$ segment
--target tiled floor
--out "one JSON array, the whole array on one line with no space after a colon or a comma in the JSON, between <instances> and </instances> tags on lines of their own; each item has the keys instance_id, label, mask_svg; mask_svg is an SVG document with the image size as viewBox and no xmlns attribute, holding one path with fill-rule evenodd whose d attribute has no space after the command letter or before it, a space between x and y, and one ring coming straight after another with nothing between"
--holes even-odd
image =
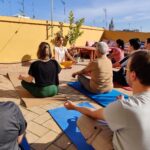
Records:
<instances>
[{"instance_id":1,"label":"tiled floor","mask_svg":"<svg viewBox=\"0 0 150 150\"><path fill-rule=\"evenodd\" d=\"M30 144L33 150L76 150L76 148L71 142L68 138L61 130L57 125L52 118L47 112L47 110L63 106L63 102L62 101L47 105L45 105L37 107L33 107L29 109L27 109L24 107L20 105L20 100L11 83L7 77L7 73L10 72L15 72L22 73L27 72L29 67L27 66L22 66L22 64L17 63L19 64L0 64L0 101L13 101L17 104L18 104L28 124L27 130L27 134L26 134L28 141ZM98 105L93 102L88 98L71 88L66 85L67 81L72 81L76 80L71 77L72 73L81 69L89 62L85 61L87 62L83 62L76 65L71 69L65 69L61 71L60 76L60 89L59 93L63 94L64 95L69 99L75 101L75 103L78 103L82 101L90 101L94 106L99 107ZM125 92L127 91L122 91Z\"/></svg>"},{"instance_id":2,"label":"tiled floor","mask_svg":"<svg viewBox=\"0 0 150 150\"><path fill-rule=\"evenodd\" d=\"M27 66L23 66L19 63L20 64L0 64L0 101L13 101L18 104L28 124L27 130L27 134L26 135L29 143L30 143L33 150L65 150L63 149L70 150L76 150L75 146L74 146L64 133L61 130L47 112L47 110L58 107L63 106L63 102L57 102L52 104L40 106L41 107L33 107L29 109L27 109L24 107L20 105L20 100L11 83L7 77L7 73L10 72L15 72L22 73L27 72L29 67ZM65 84L69 81L75 80L71 77L72 73L84 67L87 62L83 62L82 64L79 64L75 66L71 69L67 69L63 70L60 74L60 93L65 95L68 99L71 99L78 102L83 101L81 100L86 98L85 97Z\"/></svg>"}]
</instances>

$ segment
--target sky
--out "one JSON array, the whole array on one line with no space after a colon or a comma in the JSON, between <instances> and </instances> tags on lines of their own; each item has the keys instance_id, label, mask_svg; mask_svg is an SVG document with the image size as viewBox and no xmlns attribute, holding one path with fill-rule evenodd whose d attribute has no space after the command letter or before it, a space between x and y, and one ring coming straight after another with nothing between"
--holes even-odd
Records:
<instances>
[{"instance_id":1,"label":"sky","mask_svg":"<svg viewBox=\"0 0 150 150\"><path fill-rule=\"evenodd\" d=\"M116 30L129 29L138 29L141 31L146 32L150 32L150 0L96 0L53 0L54 3L53 6L53 20L57 21L68 22L68 15L71 10L73 11L76 20L80 19L81 18L85 18L85 22L84 24L89 26L104 27L108 27L108 23L109 24L111 19L113 18L114 24ZM52 0L24 0L24 11L25 15L31 17L35 16L35 19L46 20L51 20L51 2ZM23 9L21 4L23 0L0 0L0 16L13 16L19 14Z\"/></svg>"}]
</instances>

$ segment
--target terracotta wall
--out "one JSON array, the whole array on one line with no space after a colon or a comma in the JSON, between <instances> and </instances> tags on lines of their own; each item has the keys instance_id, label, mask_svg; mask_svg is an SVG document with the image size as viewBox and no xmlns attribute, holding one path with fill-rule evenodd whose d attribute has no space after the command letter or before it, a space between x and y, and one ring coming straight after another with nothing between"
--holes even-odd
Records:
<instances>
[{"instance_id":1,"label":"terracotta wall","mask_svg":"<svg viewBox=\"0 0 150 150\"><path fill-rule=\"evenodd\" d=\"M24 61L27 59L37 59L36 54L38 46L41 41L45 41L51 44L52 49L53 49L53 45L52 45L51 41L54 37L54 34L59 30L58 26L58 22L54 22L53 25L54 25L53 32L53 37L51 34L51 25L50 27L51 22L46 21L42 20L36 20L19 18L11 17L0 17L0 63L12 63ZM82 29L85 33L77 40L76 45L84 46L86 41L99 41L104 31L103 28L96 28L85 26L83 26ZM68 24L64 24L64 33L66 34L68 31ZM69 45L66 46L69 47Z\"/></svg>"},{"instance_id":2,"label":"terracotta wall","mask_svg":"<svg viewBox=\"0 0 150 150\"><path fill-rule=\"evenodd\" d=\"M125 42L128 42L129 39L134 38L138 38L143 41L145 41L146 38L150 38L150 33L136 32L129 32L115 31L107 31L105 30L102 38L105 39L117 40L119 38L123 39Z\"/></svg>"}]
</instances>

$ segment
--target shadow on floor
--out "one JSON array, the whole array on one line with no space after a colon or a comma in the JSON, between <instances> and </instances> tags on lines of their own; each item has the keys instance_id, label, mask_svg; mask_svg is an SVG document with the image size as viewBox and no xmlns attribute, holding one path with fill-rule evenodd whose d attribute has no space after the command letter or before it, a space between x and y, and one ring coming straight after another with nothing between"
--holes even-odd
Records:
<instances>
[{"instance_id":1,"label":"shadow on floor","mask_svg":"<svg viewBox=\"0 0 150 150\"><path fill-rule=\"evenodd\" d=\"M73 79L69 80L71 81L65 81L61 80L59 81L60 83L59 87L60 86L63 84L67 84L68 82L72 82L76 80L74 77Z\"/></svg>"},{"instance_id":2,"label":"shadow on floor","mask_svg":"<svg viewBox=\"0 0 150 150\"><path fill-rule=\"evenodd\" d=\"M4 90L0 89L0 97L3 98L18 98L18 97L17 93L13 90Z\"/></svg>"},{"instance_id":3,"label":"shadow on floor","mask_svg":"<svg viewBox=\"0 0 150 150\"><path fill-rule=\"evenodd\" d=\"M52 150L56 149L58 150L62 150L69 149L67 148L71 146L69 145L72 145L70 140L68 138L64 133L62 133L60 134L50 142L46 143L39 143L41 142L37 143L39 142L35 143L31 143L30 145L32 149L33 150ZM76 150L75 146L74 145L74 149L71 150Z\"/></svg>"}]
</instances>

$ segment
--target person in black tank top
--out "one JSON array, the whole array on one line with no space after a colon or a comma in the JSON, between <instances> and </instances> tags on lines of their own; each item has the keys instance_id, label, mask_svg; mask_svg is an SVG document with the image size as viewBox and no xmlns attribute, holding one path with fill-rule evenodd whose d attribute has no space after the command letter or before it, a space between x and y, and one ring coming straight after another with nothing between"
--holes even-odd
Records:
<instances>
[{"instance_id":1,"label":"person in black tank top","mask_svg":"<svg viewBox=\"0 0 150 150\"><path fill-rule=\"evenodd\" d=\"M29 69L28 74L26 77L21 75L18 78L23 81L21 82L22 86L30 92L33 96L38 97L48 97L56 95L58 92L59 79L58 74L60 73L61 69L57 61L50 58L52 57L50 46L48 43L44 42L42 42L39 46L39 48L37 54L38 60L32 63ZM33 83L33 78L35 81L35 83Z\"/></svg>"}]
</instances>

